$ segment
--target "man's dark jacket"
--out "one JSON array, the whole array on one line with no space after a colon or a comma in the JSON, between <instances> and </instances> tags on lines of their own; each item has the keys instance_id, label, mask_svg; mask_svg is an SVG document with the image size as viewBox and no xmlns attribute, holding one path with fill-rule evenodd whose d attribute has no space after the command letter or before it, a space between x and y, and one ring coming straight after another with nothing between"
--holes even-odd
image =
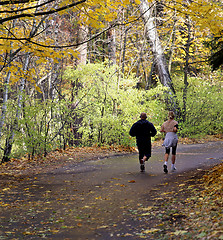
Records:
<instances>
[{"instance_id":1,"label":"man's dark jacket","mask_svg":"<svg viewBox=\"0 0 223 240\"><path fill-rule=\"evenodd\" d=\"M146 143L151 142L151 137L155 136L157 132L157 131L152 123L145 119L142 119L133 124L130 130L129 134L134 137L136 137L137 143L137 145L141 143Z\"/></svg>"}]
</instances>

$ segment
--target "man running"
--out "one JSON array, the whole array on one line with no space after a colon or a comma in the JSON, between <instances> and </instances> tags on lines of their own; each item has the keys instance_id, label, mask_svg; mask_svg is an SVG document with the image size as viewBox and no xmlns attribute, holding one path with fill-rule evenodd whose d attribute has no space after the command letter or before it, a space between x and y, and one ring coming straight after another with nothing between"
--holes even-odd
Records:
<instances>
[{"instance_id":1,"label":"man running","mask_svg":"<svg viewBox=\"0 0 223 240\"><path fill-rule=\"evenodd\" d=\"M146 121L147 115L147 114L143 112L140 116L141 119L132 125L132 126L129 133L132 137L136 137L136 143L138 148L139 154L139 159L141 172L144 172L145 170L145 161L149 161L148 160L151 156L151 137L153 137L156 135L157 131L152 123L147 120Z\"/></svg>"}]
</instances>

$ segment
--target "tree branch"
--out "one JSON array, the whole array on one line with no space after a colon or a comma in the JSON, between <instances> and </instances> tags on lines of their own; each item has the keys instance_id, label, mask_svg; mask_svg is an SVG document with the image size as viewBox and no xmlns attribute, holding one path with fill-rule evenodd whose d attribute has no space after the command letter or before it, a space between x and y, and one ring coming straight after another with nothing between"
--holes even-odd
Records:
<instances>
[{"instance_id":1,"label":"tree branch","mask_svg":"<svg viewBox=\"0 0 223 240\"><path fill-rule=\"evenodd\" d=\"M85 0L79 0L81 1L77 2L61 7L57 9L51 9L50 11L40 12L35 13L31 14L25 13L13 16L8 17L6 18L0 19L0 24L4 24L2 23L16 19L27 17L29 18L33 18L37 16L49 15L54 13L62 11L73 7L83 3L87 1Z\"/></svg>"},{"instance_id":2,"label":"tree branch","mask_svg":"<svg viewBox=\"0 0 223 240\"><path fill-rule=\"evenodd\" d=\"M27 3L31 1L29 0L11 0L7 1L2 1L1 0L0 5L10 5L8 4L12 5L10 4L16 4Z\"/></svg>"},{"instance_id":3,"label":"tree branch","mask_svg":"<svg viewBox=\"0 0 223 240\"><path fill-rule=\"evenodd\" d=\"M0 39L5 39L13 41L24 40L29 42L33 44L41 47L50 48L60 49L64 48L77 47L85 43L90 42L90 41L95 39L104 33L113 28L117 26L121 26L130 24L138 21L148 10L141 14L140 15L140 16L133 20L125 23L122 23L118 22L113 24L104 30L100 32L92 37L82 42L77 44L65 45L61 46L45 45L32 41L30 38L14 38L0 37ZM130 26L129 29L131 28ZM85 1L87 0L83 0Z\"/></svg>"},{"instance_id":4,"label":"tree branch","mask_svg":"<svg viewBox=\"0 0 223 240\"><path fill-rule=\"evenodd\" d=\"M50 1L41 4L30 7L25 8L21 9L9 10L0 11L0 13L15 13L24 11L32 9L36 9L43 6L55 1L56 0L48 0ZM1 6L1 2L0 4Z\"/></svg>"}]
</instances>

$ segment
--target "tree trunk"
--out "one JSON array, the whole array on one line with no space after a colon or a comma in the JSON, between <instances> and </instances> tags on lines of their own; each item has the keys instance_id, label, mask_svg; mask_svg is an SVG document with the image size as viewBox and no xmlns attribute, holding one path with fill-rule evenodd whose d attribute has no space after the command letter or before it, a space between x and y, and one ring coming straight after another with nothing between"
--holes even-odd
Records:
<instances>
[{"instance_id":1,"label":"tree trunk","mask_svg":"<svg viewBox=\"0 0 223 240\"><path fill-rule=\"evenodd\" d=\"M175 10L173 19L174 25L173 23L173 28L171 36L172 44L171 42L170 52L168 64L168 68L170 74L171 72L172 63L174 50L176 39L176 21L177 23L176 14L176 10Z\"/></svg>"},{"instance_id":2,"label":"tree trunk","mask_svg":"<svg viewBox=\"0 0 223 240\"><path fill-rule=\"evenodd\" d=\"M0 139L1 141L2 133L2 129L4 124L7 108L8 95L9 87L9 83L11 75L11 72L9 71L8 72L4 82L4 86L3 99L2 111L0 121ZM13 54L11 50L10 49L9 58L9 68L10 70L10 63L12 60L12 56ZM11 27L13 28L15 27L15 23L16 21L14 20Z\"/></svg>"},{"instance_id":3,"label":"tree trunk","mask_svg":"<svg viewBox=\"0 0 223 240\"><path fill-rule=\"evenodd\" d=\"M145 89L147 90L153 86L153 83L156 81L153 80L155 71L155 62L152 63L152 64L150 73L149 78L147 82L146 88Z\"/></svg>"},{"instance_id":4,"label":"tree trunk","mask_svg":"<svg viewBox=\"0 0 223 240\"><path fill-rule=\"evenodd\" d=\"M190 53L189 53L191 42L191 28L190 23L188 15L186 20L187 32L187 41L185 47L185 59L184 76L184 81L183 98L183 114L182 112L183 122L187 121L186 120L186 111L187 111L186 107L187 97L188 79L189 65L189 61Z\"/></svg>"},{"instance_id":5,"label":"tree trunk","mask_svg":"<svg viewBox=\"0 0 223 240\"><path fill-rule=\"evenodd\" d=\"M160 41L154 21L154 17L152 15L152 10L147 1L148 0L141 0L140 7L140 12L142 16L144 22L145 28L145 35L147 39L151 46L153 55L154 55L154 63L156 67L161 84L169 89L167 92L168 93L167 98L168 96L167 104L169 109L176 111L178 107L174 97L175 91L172 82L172 80L169 73L164 54Z\"/></svg>"},{"instance_id":6,"label":"tree trunk","mask_svg":"<svg viewBox=\"0 0 223 240\"><path fill-rule=\"evenodd\" d=\"M115 29L110 29L108 32L108 54L110 65L115 65L116 63L116 42Z\"/></svg>"},{"instance_id":7,"label":"tree trunk","mask_svg":"<svg viewBox=\"0 0 223 240\"><path fill-rule=\"evenodd\" d=\"M6 77L4 84L3 100L2 111L0 121L0 140L2 135L2 130L4 123L6 114L7 106L8 96L9 82L11 74L11 72L9 71Z\"/></svg>"},{"instance_id":8,"label":"tree trunk","mask_svg":"<svg viewBox=\"0 0 223 240\"><path fill-rule=\"evenodd\" d=\"M87 43L88 42L84 43L81 42L87 41L86 40L88 35L88 26L86 25L81 25L80 27L79 25L78 38L78 43L79 43L83 43L79 47L78 50L80 54L78 55L79 59L78 58L76 63L78 65L76 66L81 65L85 65L87 62L87 53L88 47Z\"/></svg>"},{"instance_id":9,"label":"tree trunk","mask_svg":"<svg viewBox=\"0 0 223 240\"><path fill-rule=\"evenodd\" d=\"M124 70L125 64L125 57L126 51L127 37L128 28L125 27L125 31L124 29L125 32L123 41L123 45L122 58L122 72L124 75L125 68Z\"/></svg>"},{"instance_id":10,"label":"tree trunk","mask_svg":"<svg viewBox=\"0 0 223 240\"><path fill-rule=\"evenodd\" d=\"M6 142L4 150L4 154L2 159L2 163L5 162L9 161L13 143L15 133L15 129L17 129L18 125L18 123L20 116L22 105L22 96L25 84L25 78L22 78L21 80L19 92L18 99L18 103L17 108L16 115L14 123L14 125L12 126L10 135L7 139L6 137ZM26 71L28 67L30 57L29 54L27 54L24 67L24 71Z\"/></svg>"}]
</instances>

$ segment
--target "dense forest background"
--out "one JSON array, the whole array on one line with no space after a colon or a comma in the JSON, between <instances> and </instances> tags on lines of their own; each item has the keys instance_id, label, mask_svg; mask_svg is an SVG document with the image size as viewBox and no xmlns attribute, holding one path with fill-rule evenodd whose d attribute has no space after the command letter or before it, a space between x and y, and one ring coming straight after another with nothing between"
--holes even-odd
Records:
<instances>
[{"instance_id":1,"label":"dense forest background","mask_svg":"<svg viewBox=\"0 0 223 240\"><path fill-rule=\"evenodd\" d=\"M116 145L131 146L135 142L129 135L130 126L139 118L140 112L145 111L158 130L166 118L168 110L175 111L180 128L178 136L197 137L205 135L222 133L223 123L222 67L223 61L223 4L221 0L174 1L120 0L115 1L105 0L81 0L76 2L68 0L17 0L0 2L0 99L1 107L0 128L1 158L3 163L13 157L20 157L26 154L31 158L38 154L46 154L52 150L69 146ZM162 138L161 132L154 138Z\"/></svg>"}]
</instances>

